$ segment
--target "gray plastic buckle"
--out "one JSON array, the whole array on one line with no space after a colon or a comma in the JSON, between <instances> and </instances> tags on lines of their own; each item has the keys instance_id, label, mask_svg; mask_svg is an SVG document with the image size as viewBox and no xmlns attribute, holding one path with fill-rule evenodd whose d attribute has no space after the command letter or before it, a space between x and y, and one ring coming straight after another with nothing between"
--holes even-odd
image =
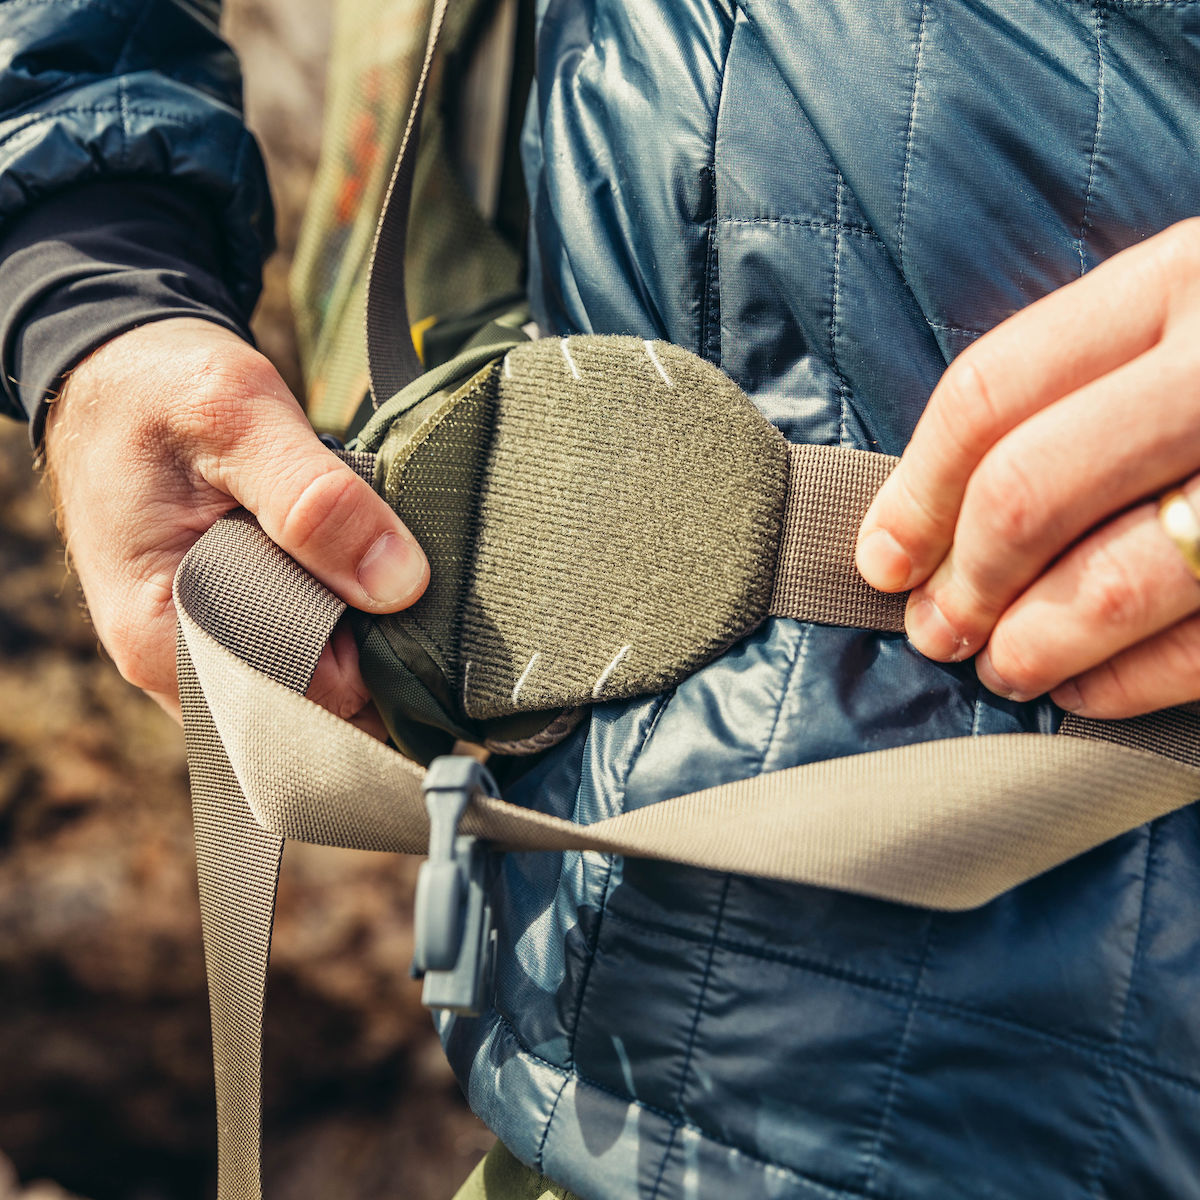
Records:
<instances>
[{"instance_id":1,"label":"gray plastic buckle","mask_svg":"<svg viewBox=\"0 0 1200 1200\"><path fill-rule=\"evenodd\" d=\"M422 788L430 820L429 856L418 873L414 910L415 942L412 976L424 979L422 1002L429 1008L445 1009L465 1016L481 1013L491 981L495 935L485 886L488 854L486 843L473 836L458 834L458 824L475 794L499 795L496 783L483 765L468 756L446 756L435 759L428 768Z\"/></svg>"}]
</instances>

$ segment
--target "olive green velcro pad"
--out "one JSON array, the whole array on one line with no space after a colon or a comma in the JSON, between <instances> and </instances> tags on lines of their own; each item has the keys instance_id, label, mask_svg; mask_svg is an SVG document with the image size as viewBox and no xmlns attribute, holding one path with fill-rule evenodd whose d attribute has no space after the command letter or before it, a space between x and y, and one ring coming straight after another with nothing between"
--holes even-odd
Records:
<instances>
[{"instance_id":1,"label":"olive green velcro pad","mask_svg":"<svg viewBox=\"0 0 1200 1200\"><path fill-rule=\"evenodd\" d=\"M786 442L725 374L679 347L625 337L580 336L519 344L451 395L436 396L391 429L380 448L376 484L422 544L432 566L429 590L414 607L379 622L392 644L414 643L443 677L458 715L480 721L656 692L673 686L759 625L769 612L789 477Z\"/></svg>"}]
</instances>

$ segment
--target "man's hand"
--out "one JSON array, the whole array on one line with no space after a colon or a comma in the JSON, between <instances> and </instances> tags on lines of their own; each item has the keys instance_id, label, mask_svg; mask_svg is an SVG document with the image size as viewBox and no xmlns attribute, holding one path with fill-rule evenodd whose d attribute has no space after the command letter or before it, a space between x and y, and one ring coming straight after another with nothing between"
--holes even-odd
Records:
<instances>
[{"instance_id":1,"label":"man's hand","mask_svg":"<svg viewBox=\"0 0 1200 1200\"><path fill-rule=\"evenodd\" d=\"M175 661L176 619L170 591L175 571L187 550L219 517L240 504L256 515L267 534L348 604L372 612L396 611L416 601L428 583L428 564L415 540L382 499L317 440L296 401L269 362L234 334L200 319L180 318L153 323L114 338L76 368L51 412L46 431L46 458L58 496L60 521L97 633L123 675L179 718ZM340 716L373 726L352 636L341 627L322 657L309 695Z\"/></svg>"},{"instance_id":2,"label":"man's hand","mask_svg":"<svg viewBox=\"0 0 1200 1200\"><path fill-rule=\"evenodd\" d=\"M1126 251L1003 323L955 360L939 383L900 463L871 506L860 531L857 561L865 580L884 591L914 589L907 608L907 633L918 650L939 661L958 661L976 653L981 683L1000 695L1023 700L1048 692L1060 706L1088 716L1121 718L1200 698L1200 589L1157 519L1155 498L1177 483L1200 512L1200 220L1192 219Z\"/></svg>"}]
</instances>

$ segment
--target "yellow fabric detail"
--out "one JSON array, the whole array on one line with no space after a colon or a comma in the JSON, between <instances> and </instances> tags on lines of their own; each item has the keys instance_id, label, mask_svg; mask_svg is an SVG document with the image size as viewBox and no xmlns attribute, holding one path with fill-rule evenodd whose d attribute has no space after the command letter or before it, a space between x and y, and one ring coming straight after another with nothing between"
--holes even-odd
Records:
<instances>
[{"instance_id":1,"label":"yellow fabric detail","mask_svg":"<svg viewBox=\"0 0 1200 1200\"><path fill-rule=\"evenodd\" d=\"M491 1150L480 1162L456 1194L453 1200L577 1200L574 1194L548 1180L519 1161L501 1142L497 1141Z\"/></svg>"},{"instance_id":2,"label":"yellow fabric detail","mask_svg":"<svg viewBox=\"0 0 1200 1200\"><path fill-rule=\"evenodd\" d=\"M424 334L436 324L437 317L432 315L417 321L411 327L411 336L418 356L424 364L425 357L424 342Z\"/></svg>"}]
</instances>

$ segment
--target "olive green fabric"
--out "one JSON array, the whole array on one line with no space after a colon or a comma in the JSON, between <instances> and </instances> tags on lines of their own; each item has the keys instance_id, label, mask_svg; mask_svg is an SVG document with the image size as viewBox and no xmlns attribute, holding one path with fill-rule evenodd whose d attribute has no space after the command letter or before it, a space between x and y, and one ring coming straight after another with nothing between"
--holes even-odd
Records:
<instances>
[{"instance_id":1,"label":"olive green fabric","mask_svg":"<svg viewBox=\"0 0 1200 1200\"><path fill-rule=\"evenodd\" d=\"M787 444L725 375L681 348L629 338L584 337L519 344L450 395L440 393L406 409L382 443L377 474L384 496L421 542L431 562L431 587L412 609L376 620L391 647L414 643L447 682L438 700L453 699L456 719L476 722L665 690L760 624L770 607L789 471Z\"/></svg>"},{"instance_id":2,"label":"olive green fabric","mask_svg":"<svg viewBox=\"0 0 1200 1200\"><path fill-rule=\"evenodd\" d=\"M771 615L902 631L906 595L882 595L863 582L854 565L854 534L875 492L897 461L887 456L825 446L789 447L728 378L681 348L620 337L548 339L532 344L512 325L523 313L517 308L477 333L457 358L416 378L376 412L353 446L379 452L372 480L418 537L432 563L432 582L424 598L407 612L381 618L354 616L366 679L396 745L424 763L462 738L507 754L536 753L574 727L563 713L596 700L667 688ZM828 509L810 504L814 494L828 498Z\"/></svg>"},{"instance_id":3,"label":"olive green fabric","mask_svg":"<svg viewBox=\"0 0 1200 1200\"><path fill-rule=\"evenodd\" d=\"M522 1164L501 1142L497 1141L455 1195L453 1200L579 1200L575 1195Z\"/></svg>"},{"instance_id":4,"label":"olive green fabric","mask_svg":"<svg viewBox=\"0 0 1200 1200\"><path fill-rule=\"evenodd\" d=\"M419 611L403 622L354 612L351 618L359 648L363 676L395 745L416 761L425 762L448 750L456 739L485 741L489 733L464 715L454 692L447 647L452 641L469 519L469 496L457 491L443 492L435 487L418 512L403 514L435 568ZM384 491L388 460L367 454L388 438L401 471L421 447L422 431L433 417L453 407L453 397L469 390L473 377L526 337L506 324L494 322L480 330L456 358L421 375L378 410L352 445L373 464L370 474L378 490ZM529 719L516 730L506 726L498 733L519 749L527 736L538 735L556 720L557 712ZM448 420L454 427L480 415L469 402ZM443 467L435 446L427 449L433 476ZM426 475L414 470L411 485L417 490Z\"/></svg>"},{"instance_id":5,"label":"olive green fabric","mask_svg":"<svg viewBox=\"0 0 1200 1200\"><path fill-rule=\"evenodd\" d=\"M772 615L902 630L905 595L884 595L868 587L854 568L854 531L895 459L836 447L789 447L726 376L681 348L629 338L588 336L530 342L510 324L495 322L479 332L456 359L418 377L389 400L369 421L354 447L379 451L373 481L427 550L433 572L429 590L410 611L381 618L355 616L365 678L396 744L417 761L427 762L460 738L509 754L537 752L574 727L561 714L583 704L668 688ZM809 503L816 494L829 498L828 510Z\"/></svg>"}]
</instances>

